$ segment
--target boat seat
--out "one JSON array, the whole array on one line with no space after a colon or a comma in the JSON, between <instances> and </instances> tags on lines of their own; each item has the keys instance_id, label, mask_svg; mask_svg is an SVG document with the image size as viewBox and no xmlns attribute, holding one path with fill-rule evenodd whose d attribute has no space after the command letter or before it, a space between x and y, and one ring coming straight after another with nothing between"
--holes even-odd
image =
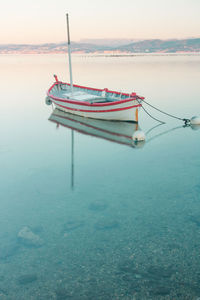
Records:
<instances>
[{"instance_id":1,"label":"boat seat","mask_svg":"<svg viewBox=\"0 0 200 300\"><path fill-rule=\"evenodd\" d=\"M81 91L77 91L73 92L73 93L72 95L71 91L67 93L63 93L61 94L65 97L63 98L70 98L77 101L84 101L91 102L96 101L94 102L101 100L102 102L102 96L99 96L86 93Z\"/></svg>"}]
</instances>

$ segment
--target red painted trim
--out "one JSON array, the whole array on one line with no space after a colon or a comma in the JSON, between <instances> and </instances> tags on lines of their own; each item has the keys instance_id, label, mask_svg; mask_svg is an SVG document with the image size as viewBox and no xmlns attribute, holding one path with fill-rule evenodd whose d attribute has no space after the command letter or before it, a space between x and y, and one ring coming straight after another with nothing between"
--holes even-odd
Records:
<instances>
[{"instance_id":1,"label":"red painted trim","mask_svg":"<svg viewBox=\"0 0 200 300\"><path fill-rule=\"evenodd\" d=\"M88 124L74 119L72 119L68 117L61 116L59 115L53 114L54 116L64 119L77 123L78 123L83 126L85 126L89 128L90 128L106 133L111 134L115 136L117 136L124 137L128 139L132 139L132 137L127 135L122 134L114 132L104 129ZM67 126L69 125L63 124ZM103 120L102 122L104 122ZM134 124L136 124L135 122Z\"/></svg>"},{"instance_id":2,"label":"red painted trim","mask_svg":"<svg viewBox=\"0 0 200 300\"><path fill-rule=\"evenodd\" d=\"M54 83L49 89L47 93L48 96L54 100L62 102L70 103L75 104L86 106L98 107L105 106L117 105L119 104L128 102L138 100L136 99L140 99L140 97L136 95L133 94L135 93L129 94L112 91L108 91L108 93L114 93L129 96L127 95L131 95L132 97L127 99L115 101L107 103L95 103L91 104L84 101L67 100L60 98L54 96L50 94L50 93L54 86L58 84L59 83ZM81 86L77 85L72 85L75 87L92 90L99 91L103 91L103 89L98 89L86 87ZM69 86L71 84L65 83L63 83L61 84L65 84ZM142 104L138 105L141 106L141 105Z\"/></svg>"},{"instance_id":3,"label":"red painted trim","mask_svg":"<svg viewBox=\"0 0 200 300\"><path fill-rule=\"evenodd\" d=\"M53 103L55 104L66 109L68 109L74 111L86 112L93 113L98 113L113 112L125 110L141 106L142 105L136 105L127 107L114 109L102 110L97 110L95 111L91 110L87 110L72 108L61 105L57 103Z\"/></svg>"},{"instance_id":4,"label":"red painted trim","mask_svg":"<svg viewBox=\"0 0 200 300\"><path fill-rule=\"evenodd\" d=\"M82 106L97 107L104 107L113 105L117 105L130 102L132 101L136 101L136 99L131 99L116 101L111 102L107 103L99 103L93 104L82 101L70 100L64 100L64 99L49 95L48 95L50 98L56 101L57 101L65 103L69 103L78 105ZM138 106L141 106L141 104L138 104Z\"/></svg>"}]
</instances>

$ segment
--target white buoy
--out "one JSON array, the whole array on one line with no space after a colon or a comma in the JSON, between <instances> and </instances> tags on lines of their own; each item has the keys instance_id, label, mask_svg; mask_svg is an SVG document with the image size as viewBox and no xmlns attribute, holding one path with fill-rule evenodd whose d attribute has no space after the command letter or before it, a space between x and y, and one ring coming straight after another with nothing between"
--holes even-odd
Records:
<instances>
[{"instance_id":1,"label":"white buoy","mask_svg":"<svg viewBox=\"0 0 200 300\"><path fill-rule=\"evenodd\" d=\"M193 125L200 125L200 116L193 116L190 120L190 124Z\"/></svg>"},{"instance_id":2,"label":"white buoy","mask_svg":"<svg viewBox=\"0 0 200 300\"><path fill-rule=\"evenodd\" d=\"M132 138L134 142L138 142L145 141L145 135L143 131L141 130L136 130L133 135Z\"/></svg>"},{"instance_id":3,"label":"white buoy","mask_svg":"<svg viewBox=\"0 0 200 300\"><path fill-rule=\"evenodd\" d=\"M52 104L52 100L47 96L45 99L46 106L47 105L51 105Z\"/></svg>"}]
</instances>

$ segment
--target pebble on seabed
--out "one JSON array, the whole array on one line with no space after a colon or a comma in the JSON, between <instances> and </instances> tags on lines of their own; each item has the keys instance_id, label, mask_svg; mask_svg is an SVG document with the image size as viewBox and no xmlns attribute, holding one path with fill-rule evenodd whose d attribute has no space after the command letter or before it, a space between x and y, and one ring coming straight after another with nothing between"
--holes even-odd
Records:
<instances>
[{"instance_id":1,"label":"pebble on seabed","mask_svg":"<svg viewBox=\"0 0 200 300\"><path fill-rule=\"evenodd\" d=\"M43 245L43 242L39 235L35 234L29 227L25 226L19 231L17 236L19 241L26 246L39 247Z\"/></svg>"}]
</instances>

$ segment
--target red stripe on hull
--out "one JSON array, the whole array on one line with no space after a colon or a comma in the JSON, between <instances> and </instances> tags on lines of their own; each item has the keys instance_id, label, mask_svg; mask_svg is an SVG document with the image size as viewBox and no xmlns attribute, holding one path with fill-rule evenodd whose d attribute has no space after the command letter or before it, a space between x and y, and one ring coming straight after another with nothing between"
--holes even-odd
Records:
<instances>
[{"instance_id":1,"label":"red stripe on hull","mask_svg":"<svg viewBox=\"0 0 200 300\"><path fill-rule=\"evenodd\" d=\"M114 112L125 110L133 108L136 108L141 106L140 104L127 107L114 109L102 110L95 110L97 111L91 110L86 110L74 108L68 107L58 104L54 102L54 104L58 106L69 110L76 111L84 112L93 113L99 113Z\"/></svg>"},{"instance_id":2,"label":"red stripe on hull","mask_svg":"<svg viewBox=\"0 0 200 300\"><path fill-rule=\"evenodd\" d=\"M133 101L136 101L136 99L131 99L116 101L111 102L107 103L98 103L94 104L88 103L82 101L70 100L66 100L53 96L50 94L47 95L53 100L58 101L65 103L68 103L73 104L86 106L95 107L100 107L104 106L107 107L105 106L117 105ZM138 106L141 106L141 104L138 104Z\"/></svg>"}]
</instances>

